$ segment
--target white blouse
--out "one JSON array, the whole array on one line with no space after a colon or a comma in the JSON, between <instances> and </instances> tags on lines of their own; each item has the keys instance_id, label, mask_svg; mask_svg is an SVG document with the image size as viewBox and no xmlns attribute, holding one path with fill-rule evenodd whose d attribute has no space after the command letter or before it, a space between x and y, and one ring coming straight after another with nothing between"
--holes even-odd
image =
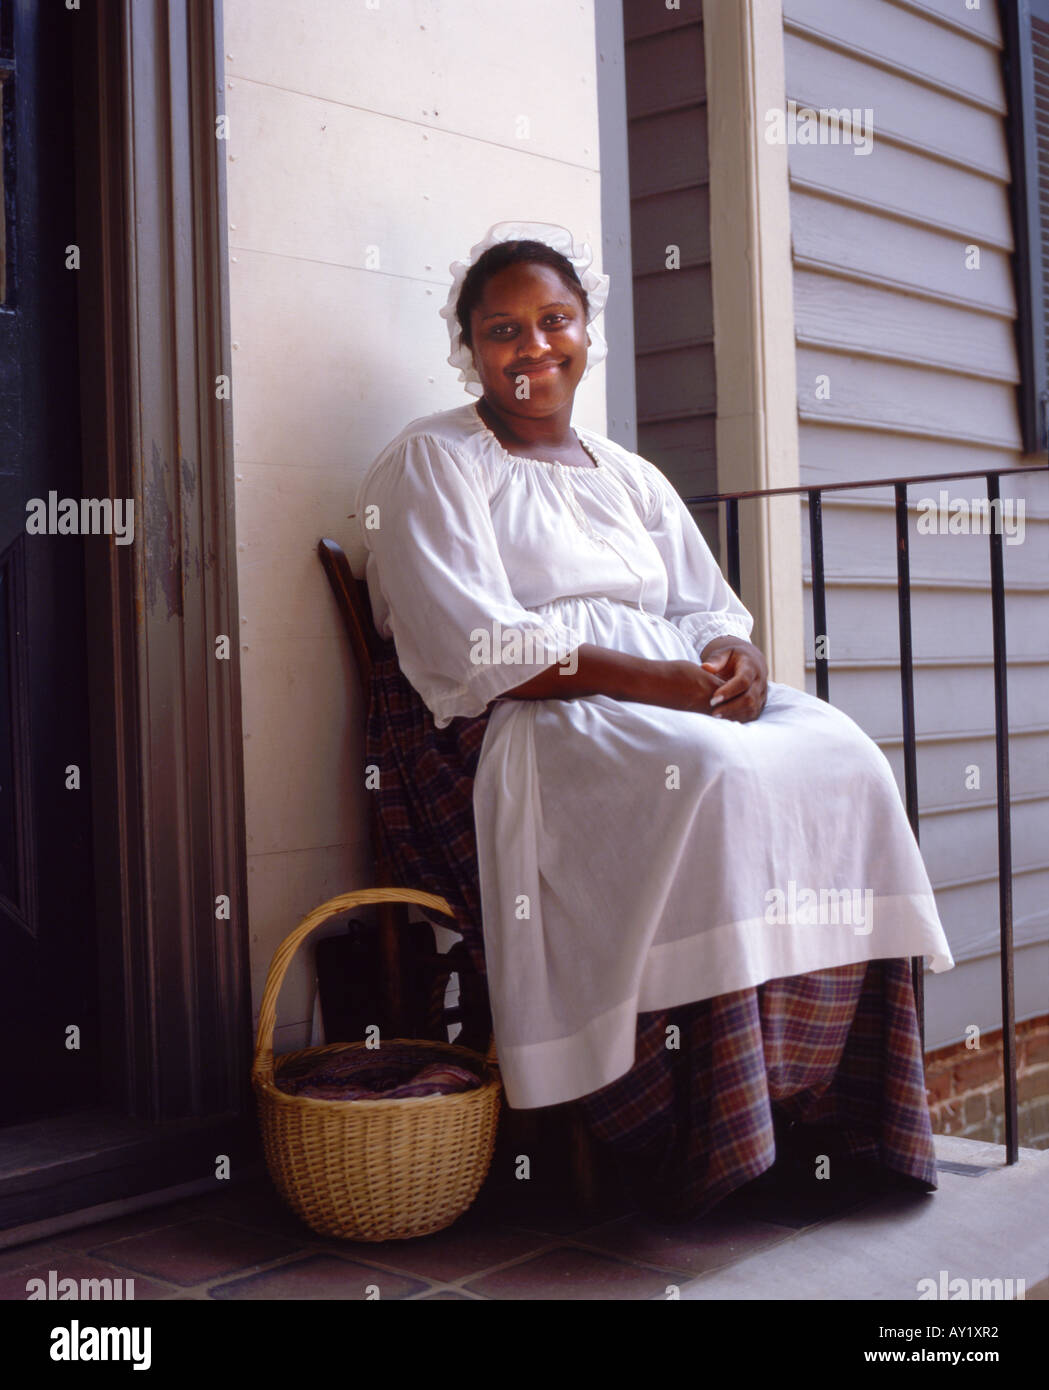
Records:
<instances>
[{"instance_id":1,"label":"white blouse","mask_svg":"<svg viewBox=\"0 0 1049 1390\"><path fill-rule=\"evenodd\" d=\"M727 584L684 503L662 473L648 461L581 427L575 431L600 462L592 469L525 459L507 453L471 404L412 422L381 454L362 483L356 509L370 553L367 575L377 629L397 642L402 668L443 728L455 717L479 715L491 700L563 658L583 640L547 607L572 598L600 598L625 603L672 623L688 639L690 657L717 636L749 637L754 620ZM490 651L511 649L514 633L520 634L521 662L482 664L477 629L491 634ZM396 554L397 565L382 565L382 557Z\"/></svg>"},{"instance_id":2,"label":"white blouse","mask_svg":"<svg viewBox=\"0 0 1049 1390\"><path fill-rule=\"evenodd\" d=\"M603 696L536 700L499 698L588 642L643 657L696 661L716 636L750 637L752 618L727 583L685 504L657 467L595 432L575 427L594 468L520 458L507 452L470 404L412 421L379 455L360 483L356 511L368 557L366 572L376 627L395 641L400 665L440 726L482 712L494 700L473 784L486 960L496 1040L508 1102L517 1108L561 1103L606 1085L632 1066L637 1015L756 985L768 979L879 957L926 954L935 971L953 964L928 880L889 765L880 751L846 715L808 695L771 681L766 709L748 724Z\"/></svg>"}]
</instances>

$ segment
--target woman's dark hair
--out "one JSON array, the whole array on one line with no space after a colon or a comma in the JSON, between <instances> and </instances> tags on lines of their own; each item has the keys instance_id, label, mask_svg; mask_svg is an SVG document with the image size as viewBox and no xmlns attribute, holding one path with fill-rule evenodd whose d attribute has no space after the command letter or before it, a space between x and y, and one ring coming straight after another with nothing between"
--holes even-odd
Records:
<instances>
[{"instance_id":1,"label":"woman's dark hair","mask_svg":"<svg viewBox=\"0 0 1049 1390\"><path fill-rule=\"evenodd\" d=\"M571 262L564 256L545 243L533 240L504 241L487 249L467 271L456 305L456 317L460 327L464 346L471 348L471 317L473 311L481 301L487 282L498 272L510 265L522 262L541 262L558 272L567 285L581 300L585 315L589 313L588 297Z\"/></svg>"}]
</instances>

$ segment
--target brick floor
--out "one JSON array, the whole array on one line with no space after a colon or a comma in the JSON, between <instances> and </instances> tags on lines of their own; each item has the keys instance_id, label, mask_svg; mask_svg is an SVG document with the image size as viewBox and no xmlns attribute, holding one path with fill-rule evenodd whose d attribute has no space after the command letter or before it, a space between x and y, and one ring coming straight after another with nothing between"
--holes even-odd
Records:
<instances>
[{"instance_id":1,"label":"brick floor","mask_svg":"<svg viewBox=\"0 0 1049 1390\"><path fill-rule=\"evenodd\" d=\"M865 1242L884 1242L887 1252L907 1236L907 1225L921 1214L951 1216L951 1201L977 1200L989 1221L996 1191L1003 1197L1003 1220L1021 1239L1023 1228L1043 1219L1024 1194L1032 1181L1045 1181L1049 1155L1024 1150L1019 1169L990 1171L976 1183L964 1175L972 1164L1001 1165L1001 1150L956 1139L937 1139L943 1167L940 1193L903 1199L851 1193L786 1198L773 1184L759 1182L698 1221L670 1226L612 1203L588 1212L540 1190L484 1191L473 1209L447 1230L419 1240L360 1244L314 1234L283 1206L264 1172L217 1191L87 1226L0 1252L0 1300L25 1300L30 1278L133 1278L135 1299L290 1300L656 1300L677 1297L737 1297L772 1266L803 1272L783 1277L781 1297L825 1297L836 1276L819 1252L833 1250L837 1228L863 1230ZM1028 1275L1028 1297L1047 1298L1046 1269ZM935 1226L918 1262L938 1269ZM810 1277L818 1282L807 1295L802 1284ZM1005 1242L1011 1233L999 1223L995 1228ZM864 1297L862 1289L834 1296Z\"/></svg>"}]
</instances>

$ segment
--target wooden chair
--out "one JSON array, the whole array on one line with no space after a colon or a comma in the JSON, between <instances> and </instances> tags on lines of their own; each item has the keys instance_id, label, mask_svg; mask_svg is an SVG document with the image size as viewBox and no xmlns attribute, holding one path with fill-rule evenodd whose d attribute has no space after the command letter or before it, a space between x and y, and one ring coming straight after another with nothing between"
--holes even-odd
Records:
<instances>
[{"instance_id":1,"label":"wooden chair","mask_svg":"<svg viewBox=\"0 0 1049 1390\"><path fill-rule=\"evenodd\" d=\"M366 581L355 579L344 551L333 539L321 538L317 547L348 635L367 705L374 661L383 654L384 644L374 625ZM377 906L383 968L384 1003L390 1016L398 1027L403 1019L403 969L401 942L408 919L407 905L390 903ZM558 1136L567 1146L575 1198L584 1211L596 1208L599 1184L593 1144L574 1106L557 1107L556 1129L563 1129L563 1120L568 1120L568 1131ZM395 868L386 858L377 813L373 804L370 814L370 833L377 884L397 886ZM503 1127L509 1129L523 1146L536 1141L541 1127L535 1112L504 1110ZM465 949L460 942L443 958L445 971L468 963ZM462 1007L444 1010L444 1023L462 1021Z\"/></svg>"},{"instance_id":2,"label":"wooden chair","mask_svg":"<svg viewBox=\"0 0 1049 1390\"><path fill-rule=\"evenodd\" d=\"M365 703L368 699L373 663L381 655L382 643L372 619L366 582L355 579L343 549L333 540L320 539L318 550L348 635L361 683ZM387 903L376 906L384 974L382 984L387 1015L398 1033L401 1029L404 1015L402 989L402 965L400 944L408 918L407 905ZM379 837L377 817L373 808L370 814L370 834L377 884L397 886Z\"/></svg>"}]
</instances>

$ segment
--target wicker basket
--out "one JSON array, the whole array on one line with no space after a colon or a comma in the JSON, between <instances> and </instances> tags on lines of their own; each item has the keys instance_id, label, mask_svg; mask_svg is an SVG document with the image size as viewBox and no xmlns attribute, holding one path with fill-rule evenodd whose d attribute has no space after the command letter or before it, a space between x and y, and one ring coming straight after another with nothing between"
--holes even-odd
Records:
<instances>
[{"instance_id":1,"label":"wicker basket","mask_svg":"<svg viewBox=\"0 0 1049 1390\"><path fill-rule=\"evenodd\" d=\"M291 958L304 938L322 923L359 905L391 901L417 904L454 916L444 898L412 890L380 888L344 893L313 909L281 944L271 960L260 1013L252 1080L258 1101L264 1150L270 1177L284 1200L314 1232L359 1241L406 1239L437 1232L453 1223L474 1201L488 1170L494 1148L501 1090L493 1043L487 1060L474 1051L446 1043L383 1039L382 1051L401 1046L422 1047L479 1073L483 1084L467 1092L391 1100L324 1100L287 1094L274 1083L282 1067L306 1056L363 1048L365 1044L331 1044L283 1055L275 1065L272 1046L278 993Z\"/></svg>"}]
</instances>

